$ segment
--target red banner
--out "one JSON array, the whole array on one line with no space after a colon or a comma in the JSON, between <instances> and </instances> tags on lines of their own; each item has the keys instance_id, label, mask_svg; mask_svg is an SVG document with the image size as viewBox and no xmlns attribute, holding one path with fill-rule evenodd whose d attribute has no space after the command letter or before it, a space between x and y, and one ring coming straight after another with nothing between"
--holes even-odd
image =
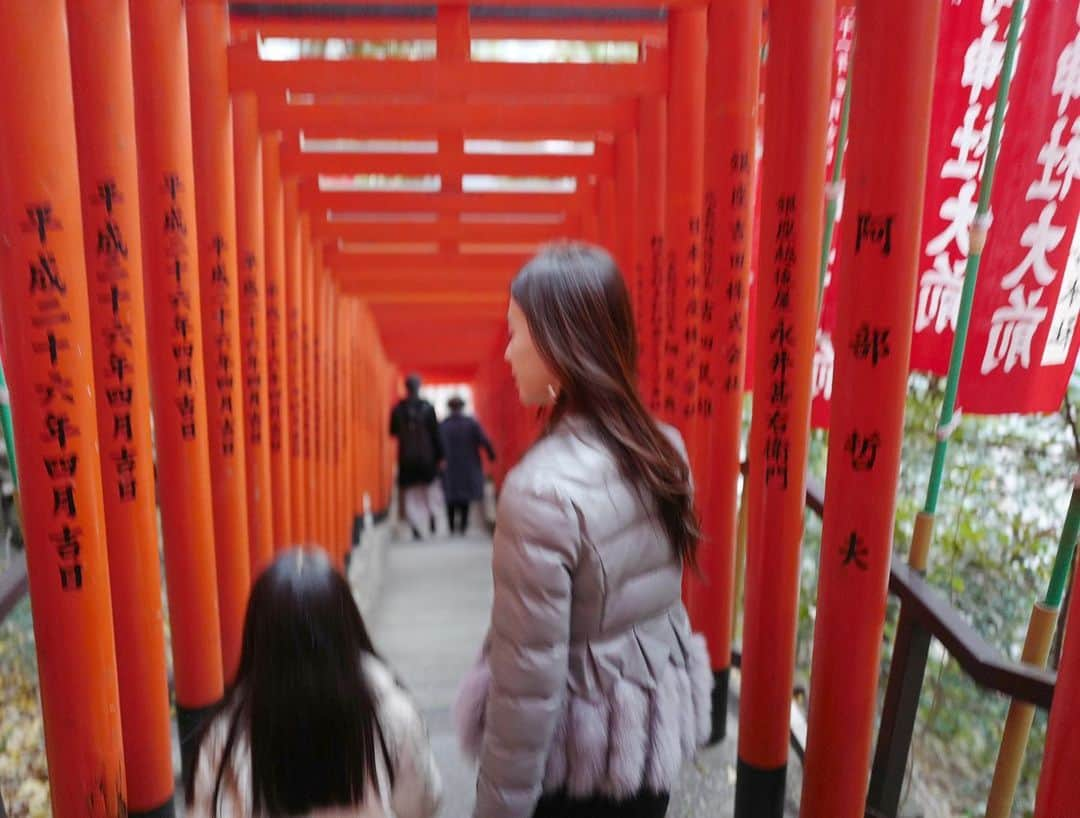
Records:
<instances>
[{"instance_id":1,"label":"red banner","mask_svg":"<svg viewBox=\"0 0 1080 818\"><path fill-rule=\"evenodd\" d=\"M823 288L812 373L811 425L815 428L828 428L835 356L832 339L836 321L836 289L832 285L837 249L840 245L843 198L842 186L836 187L827 186L827 196L834 196L837 202L836 221L831 242ZM840 153L839 136L845 92L849 78L849 68L855 29L855 9L853 4L842 2L837 6L833 69L833 84L826 138L826 180L833 178L836 161Z\"/></svg>"},{"instance_id":2,"label":"red banner","mask_svg":"<svg viewBox=\"0 0 1080 818\"><path fill-rule=\"evenodd\" d=\"M968 413L1057 412L1075 364L1079 339L1075 331L1080 305L1080 247L1076 240L1077 217L1080 212L1080 22L1075 0L1034 0L1028 13L1009 111L1010 128L1003 139L994 196L994 215L976 289L958 403Z\"/></svg>"},{"instance_id":3,"label":"red banner","mask_svg":"<svg viewBox=\"0 0 1080 818\"><path fill-rule=\"evenodd\" d=\"M975 216L980 182L1002 68L1012 0L965 0L959 4L944 2L938 48L922 241L921 267L914 322L911 369L945 375L953 343L969 246L969 231ZM1016 102L1025 85L1021 81L1014 84L1012 98ZM1003 179L996 184L999 191L1009 189Z\"/></svg>"}]
</instances>

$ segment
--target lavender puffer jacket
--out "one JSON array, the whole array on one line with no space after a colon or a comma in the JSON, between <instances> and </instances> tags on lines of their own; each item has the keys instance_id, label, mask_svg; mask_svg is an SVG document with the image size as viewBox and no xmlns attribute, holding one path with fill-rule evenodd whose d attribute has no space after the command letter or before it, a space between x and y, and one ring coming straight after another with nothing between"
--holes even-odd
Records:
<instances>
[{"instance_id":1,"label":"lavender puffer jacket","mask_svg":"<svg viewBox=\"0 0 1080 818\"><path fill-rule=\"evenodd\" d=\"M703 637L692 634L681 598L682 571L664 532L583 418L569 417L536 445L507 477L498 503L493 562L494 598L490 629L478 662L462 684L454 710L463 747L480 760L474 818L530 818L541 793L565 789L572 797L604 794L622 799L643 790L670 791L682 762L707 740L710 728L712 676ZM662 428L685 458L685 448L676 430Z\"/></svg>"}]
</instances>

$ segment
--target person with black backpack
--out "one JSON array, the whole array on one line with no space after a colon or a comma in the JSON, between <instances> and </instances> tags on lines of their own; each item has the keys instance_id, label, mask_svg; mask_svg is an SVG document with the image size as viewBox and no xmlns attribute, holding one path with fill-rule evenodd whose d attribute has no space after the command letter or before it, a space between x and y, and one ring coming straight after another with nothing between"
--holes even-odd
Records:
<instances>
[{"instance_id":1,"label":"person with black backpack","mask_svg":"<svg viewBox=\"0 0 1080 818\"><path fill-rule=\"evenodd\" d=\"M444 457L435 410L431 404L419 396L421 381L419 375L411 374L405 380L407 395L392 410L390 421L390 434L398 439L398 485L403 497L405 516L416 539L421 539L426 531L436 532L436 513L441 513L442 504L437 476Z\"/></svg>"}]
</instances>

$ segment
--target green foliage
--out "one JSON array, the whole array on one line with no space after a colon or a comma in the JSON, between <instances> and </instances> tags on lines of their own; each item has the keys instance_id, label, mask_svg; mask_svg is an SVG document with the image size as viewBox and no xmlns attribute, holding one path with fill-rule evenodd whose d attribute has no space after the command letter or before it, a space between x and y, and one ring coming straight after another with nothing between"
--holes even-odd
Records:
<instances>
[{"instance_id":1,"label":"green foliage","mask_svg":"<svg viewBox=\"0 0 1080 818\"><path fill-rule=\"evenodd\" d=\"M1073 430L1064 413L1050 416L966 417L951 439L927 576L988 642L1018 661L1033 602L1044 597L1069 499L1071 477L1077 468L1077 447ZM927 669L913 749L919 793L938 801L930 815L982 816L1009 700L978 688L936 643ZM943 389L938 380L916 375L910 379L896 521L894 559L905 559L914 519L924 504ZM820 544L820 521L808 513L801 585L797 682L808 683ZM1032 809L1045 738L1046 713L1037 713L1013 815L1028 815ZM827 453L827 435L815 431L810 452L810 471L824 478ZM883 694L898 606L892 601L888 609L879 694ZM1071 402L1080 398L1080 387L1073 383Z\"/></svg>"},{"instance_id":2,"label":"green foliage","mask_svg":"<svg viewBox=\"0 0 1080 818\"><path fill-rule=\"evenodd\" d=\"M0 626L0 792L11 818L42 818L50 814L43 730L38 694L38 678L29 602L27 597Z\"/></svg>"}]
</instances>

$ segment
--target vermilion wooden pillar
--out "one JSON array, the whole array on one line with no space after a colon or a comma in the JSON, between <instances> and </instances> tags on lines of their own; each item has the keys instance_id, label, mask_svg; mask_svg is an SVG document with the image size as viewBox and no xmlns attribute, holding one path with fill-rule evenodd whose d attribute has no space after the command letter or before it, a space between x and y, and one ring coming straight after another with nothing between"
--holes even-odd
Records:
<instances>
[{"instance_id":1,"label":"vermilion wooden pillar","mask_svg":"<svg viewBox=\"0 0 1080 818\"><path fill-rule=\"evenodd\" d=\"M902 444L915 293L918 272L936 47L942 0L912 0L902 6L862 0L855 5L858 24L857 64L853 76L848 186L845 206L854 235L839 248L837 342L823 529L801 815L815 818L863 814L866 803Z\"/></svg>"},{"instance_id":2,"label":"vermilion wooden pillar","mask_svg":"<svg viewBox=\"0 0 1080 818\"><path fill-rule=\"evenodd\" d=\"M265 217L266 307L269 437L273 507L273 546L275 551L290 547L293 539L293 509L290 441L293 434L291 407L291 374L288 350L288 290L285 240L284 191L280 174L280 134L264 134L262 138L264 211Z\"/></svg>"},{"instance_id":3,"label":"vermilion wooden pillar","mask_svg":"<svg viewBox=\"0 0 1080 818\"><path fill-rule=\"evenodd\" d=\"M86 265L84 255L72 86L63 0L32 3L3 0L0 9L0 136L0 315L21 485L21 500L53 811L57 818L125 815L127 799L94 396Z\"/></svg>"},{"instance_id":4,"label":"vermilion wooden pillar","mask_svg":"<svg viewBox=\"0 0 1080 818\"><path fill-rule=\"evenodd\" d=\"M203 385L203 339L198 271L198 250L185 15L181 0L155 0L130 4L145 282L148 326L162 330L148 333L156 447L178 723L183 759L188 764L202 715L219 701L224 690L208 450L206 395Z\"/></svg>"},{"instance_id":5,"label":"vermilion wooden pillar","mask_svg":"<svg viewBox=\"0 0 1080 818\"><path fill-rule=\"evenodd\" d=\"M640 101L640 150L639 154L640 180L640 235L638 258L641 269L639 284L638 332L642 348L641 365L641 382L649 408L656 416L663 412L665 300L664 250L666 213L667 145L667 103L664 97L646 97Z\"/></svg>"},{"instance_id":6,"label":"vermilion wooden pillar","mask_svg":"<svg viewBox=\"0 0 1080 818\"><path fill-rule=\"evenodd\" d=\"M246 482L250 569L253 582L273 558L273 501L270 464L271 451L267 361L267 288L262 145L259 132L257 101L254 93L241 93L234 98L235 124L234 154L236 187L237 237L239 267L241 364L244 428L246 439Z\"/></svg>"},{"instance_id":7,"label":"vermilion wooden pillar","mask_svg":"<svg viewBox=\"0 0 1080 818\"><path fill-rule=\"evenodd\" d=\"M307 507L308 483L305 467L305 429L306 419L304 393L305 384L304 305L303 272L297 179L291 178L283 181L285 254L285 323L288 378L286 402L289 419L288 434L289 455L291 544L301 544L307 540Z\"/></svg>"},{"instance_id":8,"label":"vermilion wooden pillar","mask_svg":"<svg viewBox=\"0 0 1080 818\"><path fill-rule=\"evenodd\" d=\"M322 265L323 251L322 241L315 241L312 247L312 266L314 282L312 338L314 366L313 419L313 451L314 487L316 499L316 542L330 550L327 528L327 514L330 490L326 478L328 414L327 399L327 365L330 358L329 349L327 284Z\"/></svg>"},{"instance_id":9,"label":"vermilion wooden pillar","mask_svg":"<svg viewBox=\"0 0 1080 818\"><path fill-rule=\"evenodd\" d=\"M698 327L700 319L701 213L703 195L706 37L706 12L703 7L671 10L669 18L670 77L668 130L667 219L666 263L673 287L675 335L670 339L665 362L676 369L670 382L672 403L667 412L683 434L692 462L697 463L697 397L699 374ZM706 476L695 470L697 480Z\"/></svg>"},{"instance_id":10,"label":"vermilion wooden pillar","mask_svg":"<svg viewBox=\"0 0 1080 818\"><path fill-rule=\"evenodd\" d=\"M1035 818L1055 818L1069 813L1076 804L1076 774L1080 760L1080 732L1076 730L1080 717L1080 606L1076 603L1080 589L1074 579L1072 598L1074 604L1070 604L1053 703L1049 717L1046 745L1036 801Z\"/></svg>"},{"instance_id":11,"label":"vermilion wooden pillar","mask_svg":"<svg viewBox=\"0 0 1080 818\"><path fill-rule=\"evenodd\" d=\"M615 183L616 201L617 244L614 250L629 290L636 303L639 293L639 272L638 265L640 201L638 171L638 141L636 132L631 131L616 138L615 149L616 175Z\"/></svg>"},{"instance_id":12,"label":"vermilion wooden pillar","mask_svg":"<svg viewBox=\"0 0 1080 818\"><path fill-rule=\"evenodd\" d=\"M300 256L302 311L301 342L302 365L304 369L303 383L301 396L303 416L304 485L306 489L306 524L304 532L305 541L310 544L317 544L319 511L315 465L315 410L317 402L315 398L314 332L315 312L314 300L315 292L311 241L310 218L307 213L300 213Z\"/></svg>"},{"instance_id":13,"label":"vermilion wooden pillar","mask_svg":"<svg viewBox=\"0 0 1080 818\"><path fill-rule=\"evenodd\" d=\"M226 682L232 682L239 664L243 623L250 584L250 567L246 480L246 448L241 384L242 366L240 339L232 111L229 97L227 64L228 18L226 0L187 0L188 39L199 250L201 310L209 351L204 359L209 425L209 438L223 661Z\"/></svg>"},{"instance_id":14,"label":"vermilion wooden pillar","mask_svg":"<svg viewBox=\"0 0 1080 818\"><path fill-rule=\"evenodd\" d=\"M341 461L339 469L342 485L339 527L345 555L347 560L353 542L353 521L355 513L354 497L355 461L352 455L352 449L355 444L355 422L354 403L355 395L354 372L351 339L355 331L354 299L342 296L343 319L340 326L340 353L339 364L340 370L339 391L341 402Z\"/></svg>"},{"instance_id":15,"label":"vermilion wooden pillar","mask_svg":"<svg viewBox=\"0 0 1080 818\"><path fill-rule=\"evenodd\" d=\"M320 476L323 520L322 524L323 540L327 549L336 559L339 555L333 533L333 510L335 506L336 486L332 479L334 457L331 444L334 436L333 375L335 348L335 333L336 317L332 302L332 286L323 266L323 253L321 243L318 255L320 278L321 315L320 328L322 339L322 358L320 370L320 420L321 426L320 445L321 449Z\"/></svg>"},{"instance_id":16,"label":"vermilion wooden pillar","mask_svg":"<svg viewBox=\"0 0 1080 818\"><path fill-rule=\"evenodd\" d=\"M736 818L779 818L783 812L798 606L800 557L804 518L811 371L817 320L818 282L824 203L825 136L835 17L833 0L777 0L769 8L770 57L766 79L767 110L765 119L760 253L763 265L759 275L755 321L753 417L749 445L749 536L747 544L736 804Z\"/></svg>"},{"instance_id":17,"label":"vermilion wooden pillar","mask_svg":"<svg viewBox=\"0 0 1080 818\"><path fill-rule=\"evenodd\" d=\"M699 554L700 567L708 586L698 599L698 623L707 640L715 680L713 704L713 740L725 737L734 603L734 569L747 333L749 322L747 303L753 225L755 149L762 8L760 0L712 0L708 9L708 59L706 117L705 184L703 212L702 303L700 334L703 379L700 385L703 459L708 472L707 495L698 503L705 535Z\"/></svg>"},{"instance_id":18,"label":"vermilion wooden pillar","mask_svg":"<svg viewBox=\"0 0 1080 818\"><path fill-rule=\"evenodd\" d=\"M583 214L583 238L587 241L595 243L601 243L603 239L601 221L598 207L597 188L596 183L588 185L584 195L586 204Z\"/></svg>"},{"instance_id":19,"label":"vermilion wooden pillar","mask_svg":"<svg viewBox=\"0 0 1080 818\"><path fill-rule=\"evenodd\" d=\"M328 546L340 557L340 539L336 536L334 522L337 506L337 483L335 479L337 456L335 444L337 433L337 415L335 377L337 353L337 326L339 317L335 302L335 289L324 263L324 250L320 250L320 263L324 285L325 342L326 350L323 372L324 423L323 446L324 457L323 476L325 496L324 505L325 529Z\"/></svg>"},{"instance_id":20,"label":"vermilion wooden pillar","mask_svg":"<svg viewBox=\"0 0 1080 818\"><path fill-rule=\"evenodd\" d=\"M607 175L597 179L596 185L597 205L597 210L599 217L599 243L615 257L619 256L619 250L617 236L617 210L615 180ZM606 150L612 150L609 143ZM603 143L597 142L598 149Z\"/></svg>"},{"instance_id":21,"label":"vermilion wooden pillar","mask_svg":"<svg viewBox=\"0 0 1080 818\"><path fill-rule=\"evenodd\" d=\"M704 118L706 43L705 35L706 13L704 7L671 10L669 17L670 85L669 90L666 265L668 309L667 338L665 349L665 417L681 431L688 453L698 498L707 497L708 471L702 467L698 438L698 385L700 378L699 328L701 307L701 217L704 164ZM691 618L696 624L698 583L694 571L684 571L684 595Z\"/></svg>"},{"instance_id":22,"label":"vermilion wooden pillar","mask_svg":"<svg viewBox=\"0 0 1080 818\"><path fill-rule=\"evenodd\" d=\"M75 101L87 271L90 275L90 311L100 456L86 467L100 468L104 498L125 757L128 774L128 806L133 816L171 813L174 789L169 714L150 413L150 390L141 237L128 0L68 1L73 83L78 89ZM102 53L111 53L111 60L101 60Z\"/></svg>"}]
</instances>

